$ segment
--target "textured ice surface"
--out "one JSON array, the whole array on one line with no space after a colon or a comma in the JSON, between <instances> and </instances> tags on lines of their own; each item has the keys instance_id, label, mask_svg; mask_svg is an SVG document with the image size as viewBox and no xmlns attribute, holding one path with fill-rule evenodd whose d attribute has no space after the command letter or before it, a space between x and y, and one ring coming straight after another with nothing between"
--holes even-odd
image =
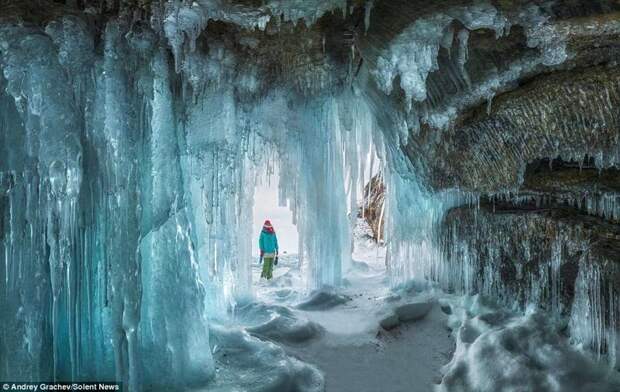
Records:
<instances>
[{"instance_id":1,"label":"textured ice surface","mask_svg":"<svg viewBox=\"0 0 620 392\"><path fill-rule=\"evenodd\" d=\"M453 330L457 345L453 359L445 368L439 391L463 391L534 390L561 391L616 391L620 386L620 379L615 371L594 362L586 355L572 347L561 334L561 326L555 324L547 315L531 310L523 316L506 312L485 301L480 296L458 298L447 300L451 305L450 325Z\"/></svg>"},{"instance_id":2,"label":"textured ice surface","mask_svg":"<svg viewBox=\"0 0 620 392\"><path fill-rule=\"evenodd\" d=\"M526 6L520 12L504 14L489 3L481 2L473 5L452 7L417 19L390 41L377 59L377 66L371 70L380 88L387 94L391 94L397 76L406 99L406 106L411 111L413 103L419 103L423 101L433 102L429 105L423 105L420 113L412 113L409 126L416 130L418 119L437 128L442 128L450 124L460 110L473 104L492 97L539 66L551 66L563 63L568 57L566 49L566 41L569 34L588 34L584 32L578 32L568 26L555 25L549 21L543 9L535 5ZM512 26L520 26L524 28L527 39L528 46L538 50L540 56L518 59L507 69L489 75L485 80L472 85L469 80L466 68L468 57L469 32L482 29L494 30L497 39L508 34ZM455 36L458 46L455 62L458 70L444 69L440 71L452 74L453 80L462 79L465 84L445 102L438 106L434 103L427 90L427 79L430 73L439 71L438 57L441 48L451 50ZM456 31L455 25L461 25L466 28Z\"/></svg>"},{"instance_id":3,"label":"textured ice surface","mask_svg":"<svg viewBox=\"0 0 620 392\"><path fill-rule=\"evenodd\" d=\"M213 353L216 365L216 375L215 380L207 385L205 389L196 389L196 391L215 391L219 392L238 391L293 392L319 392L325 389L322 374L313 366L304 363L293 357L288 356L283 348L270 342L262 341L241 330L218 325L211 325Z\"/></svg>"},{"instance_id":4,"label":"textured ice surface","mask_svg":"<svg viewBox=\"0 0 620 392\"><path fill-rule=\"evenodd\" d=\"M308 25L314 24L318 18L327 12L337 10L343 13L347 13L347 5L346 1L340 0L270 0L266 1L259 7L247 7L237 4L231 4L222 0L199 0L198 3L206 12L210 19L228 21L247 28L253 28L264 29L267 23L273 18L280 19L284 22L289 22L297 23L301 20Z\"/></svg>"},{"instance_id":5,"label":"textured ice surface","mask_svg":"<svg viewBox=\"0 0 620 392\"><path fill-rule=\"evenodd\" d=\"M164 12L164 31L175 56L176 70L180 69L181 65L196 48L196 40L210 21L224 21L251 30L257 29L264 30L269 22L273 19L277 25L287 22L297 23L302 22L309 26L313 24L326 13L337 10L346 15L347 11L347 2L343 0L269 0L256 7L240 4L234 4L225 0L198 0L190 3L174 2L167 2Z\"/></svg>"},{"instance_id":6,"label":"textured ice surface","mask_svg":"<svg viewBox=\"0 0 620 392\"><path fill-rule=\"evenodd\" d=\"M3 233L11 233L3 243L2 291L11 294L2 300L3 320L11 320L11 328L2 332L2 378L25 380L61 380L101 379L122 381L131 390L169 386L182 379L190 383L204 382L214 374L204 307L205 287L199 277L193 236L183 197L181 166L178 159L177 132L167 63L163 56L155 55L134 69L128 69L142 55L130 52L126 25L110 21L103 37L103 55L95 56L92 37L84 22L69 16L50 22L44 31L5 23L0 27L1 65L2 139L16 152L1 164ZM155 78L147 70L157 70Z\"/></svg>"},{"instance_id":7,"label":"textured ice surface","mask_svg":"<svg viewBox=\"0 0 620 392\"><path fill-rule=\"evenodd\" d=\"M2 226L2 292L2 320L10 320L1 333L2 353L13 352L14 357L1 356L0 378L25 380L58 379L117 379L133 390L166 388L182 379L194 386L214 377L214 364L209 347L207 317L222 317L252 300L251 273L253 192L258 175L278 166L282 174L278 187L282 203L290 207L300 230L303 261L307 274L301 283L305 289L340 284L344 270L350 265L351 211L365 181L372 117L357 95L319 96L307 103L290 99L288 91L275 91L253 106L240 102L255 93L256 79L225 46L211 45L206 53L194 47L194 41L204 26L202 12L193 5L163 23L164 33L176 55L173 60L162 46L157 48L155 32L114 19L109 21L101 38L102 53L96 53L92 31L84 20L71 16L51 20L44 29L3 21L0 25L0 152L0 210ZM314 326L282 314L277 322L282 328L281 339L298 340L316 333Z\"/></svg>"},{"instance_id":8,"label":"textured ice surface","mask_svg":"<svg viewBox=\"0 0 620 392\"><path fill-rule=\"evenodd\" d=\"M260 303L251 303L238 308L234 317L246 326L246 330L253 335L279 342L300 343L308 340L320 335L322 329L319 325L306 319L285 306L271 305Z\"/></svg>"},{"instance_id":9,"label":"textured ice surface","mask_svg":"<svg viewBox=\"0 0 620 392\"><path fill-rule=\"evenodd\" d=\"M310 294L309 298L296 305L298 309L314 311L312 310L324 310L333 308L347 302L351 299L336 292L332 289L330 290L328 286L322 289L314 292Z\"/></svg>"},{"instance_id":10,"label":"textured ice surface","mask_svg":"<svg viewBox=\"0 0 620 392\"><path fill-rule=\"evenodd\" d=\"M404 91L409 102L413 99L420 101L426 100L426 79L429 73L438 69L437 58L441 40L444 35L444 30L452 20L448 15L439 14L427 19L418 19L414 24L392 41L387 53L378 59L378 69L376 73L379 84L386 93L390 94L392 90L392 84L396 76L400 76L400 86Z\"/></svg>"},{"instance_id":11,"label":"textured ice surface","mask_svg":"<svg viewBox=\"0 0 620 392\"><path fill-rule=\"evenodd\" d=\"M443 13L436 13L431 16L418 19L397 36L389 45L388 49L379 58L376 73L379 84L386 93L391 93L393 82L396 76L400 76L400 86L405 93L407 100L423 101L427 98L426 81L428 74L438 69L437 59L439 50L441 46L451 45L451 40L446 44L446 37L452 37L452 31L449 27L454 20L458 20L469 30L473 30L485 28L495 30L498 36L502 36L508 20L489 4L482 4L470 6L456 7ZM467 43L466 39L460 38L465 51ZM466 60L466 52L463 52L462 65Z\"/></svg>"}]
</instances>

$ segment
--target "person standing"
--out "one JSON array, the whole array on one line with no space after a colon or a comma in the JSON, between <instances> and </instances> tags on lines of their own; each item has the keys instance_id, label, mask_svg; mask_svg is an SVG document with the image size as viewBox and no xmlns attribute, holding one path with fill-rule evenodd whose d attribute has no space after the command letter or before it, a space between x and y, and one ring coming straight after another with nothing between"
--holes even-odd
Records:
<instances>
[{"instance_id":1,"label":"person standing","mask_svg":"<svg viewBox=\"0 0 620 392\"><path fill-rule=\"evenodd\" d=\"M265 278L269 281L272 277L274 263L277 266L278 254L278 243L275 231L270 221L266 220L264 223L259 239L260 258L260 262L263 262L263 266L261 276L261 278Z\"/></svg>"}]
</instances>

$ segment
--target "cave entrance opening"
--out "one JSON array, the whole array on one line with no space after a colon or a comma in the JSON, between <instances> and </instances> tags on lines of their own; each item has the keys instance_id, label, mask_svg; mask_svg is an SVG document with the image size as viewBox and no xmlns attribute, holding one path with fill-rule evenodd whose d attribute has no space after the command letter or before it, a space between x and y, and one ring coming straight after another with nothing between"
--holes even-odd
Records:
<instances>
[{"instance_id":1,"label":"cave entrance opening","mask_svg":"<svg viewBox=\"0 0 620 392\"><path fill-rule=\"evenodd\" d=\"M280 174L278 168L270 168L257 176L254 192L254 205L253 210L251 246L252 252L252 280L254 284L255 294L258 298L262 297L263 292L262 288L280 280L291 268L300 272L303 261L303 252L296 223L294 214L291 208L291 203L280 193ZM258 240L266 220L270 221L276 234L278 242L278 265L274 266L272 282L265 282L265 279L261 279L263 265L260 258L260 251ZM299 279L293 282L300 289L305 286L305 280ZM300 277L305 276L299 272Z\"/></svg>"},{"instance_id":2,"label":"cave entrance opening","mask_svg":"<svg viewBox=\"0 0 620 392\"><path fill-rule=\"evenodd\" d=\"M193 225L201 276L207 287L207 307L211 314L224 315L257 298L260 275L258 263L258 234L264 220L271 219L283 245L281 251L293 256L299 277L290 283L302 296L327 287L339 287L347 284L347 274L354 266L354 239L357 223L366 216L360 210L366 186L374 175L381 171L387 172L390 150L371 108L363 96L348 93L341 96L318 97L302 103L273 94L245 115L242 129L235 117L211 112L215 105L199 105L188 126L188 134L196 138L187 142L193 152L187 162L191 172L186 186L191 197ZM214 127L219 133L200 132L205 118L215 117ZM274 213L284 215L283 219L273 218ZM391 220L384 218L382 227ZM385 207L385 217L390 215Z\"/></svg>"},{"instance_id":3,"label":"cave entrance opening","mask_svg":"<svg viewBox=\"0 0 620 392\"><path fill-rule=\"evenodd\" d=\"M323 170L322 164L316 167L317 162L306 163L313 167L313 172L291 172L289 168L294 167L289 157L270 154L279 157L259 167L254 180L254 192L252 217L251 256L252 284L254 295L258 300L264 300L273 295L274 287L281 288L285 287L302 296L310 293L316 289L329 289L333 286L355 285L359 277L370 272L382 274L386 273L385 223L387 214L384 202L386 189L383 183L382 164L373 146L363 146L357 161L334 160L326 168L326 175L315 176ZM270 220L277 235L279 246L278 265L273 267L273 278L269 281L261 277L264 264L260 264L260 252L258 241L265 220ZM346 236L346 246L341 247L340 261L336 273L339 278L335 284L323 284L317 281L316 271L328 267L334 260L313 257L309 254L328 254L323 250L333 246L337 239L323 234L324 230L337 231L335 237L344 232ZM320 202L306 200L309 195L301 190L308 176L314 175L310 198L318 198ZM333 173L340 170L340 176L333 177ZM335 212L334 205L339 205ZM343 216L336 217L337 212Z\"/></svg>"},{"instance_id":4,"label":"cave entrance opening","mask_svg":"<svg viewBox=\"0 0 620 392\"><path fill-rule=\"evenodd\" d=\"M279 174L277 170L274 173L264 178L260 178L255 187L255 192L253 218L253 237L252 256L259 256L259 250L257 243L263 224L266 220L270 220L278 235L279 251L281 255L285 255L296 256L299 251L299 235L297 227L294 221L294 217L289 205L286 201L282 203L279 197Z\"/></svg>"}]
</instances>

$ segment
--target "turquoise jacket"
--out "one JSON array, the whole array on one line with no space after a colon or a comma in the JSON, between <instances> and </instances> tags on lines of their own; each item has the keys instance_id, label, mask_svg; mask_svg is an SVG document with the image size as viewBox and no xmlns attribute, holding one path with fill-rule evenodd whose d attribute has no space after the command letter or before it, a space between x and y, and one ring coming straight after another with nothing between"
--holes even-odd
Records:
<instances>
[{"instance_id":1,"label":"turquoise jacket","mask_svg":"<svg viewBox=\"0 0 620 392\"><path fill-rule=\"evenodd\" d=\"M259 248L261 252L261 256L264 253L278 253L278 243L276 234L273 231L272 233L262 230L259 239Z\"/></svg>"}]
</instances>

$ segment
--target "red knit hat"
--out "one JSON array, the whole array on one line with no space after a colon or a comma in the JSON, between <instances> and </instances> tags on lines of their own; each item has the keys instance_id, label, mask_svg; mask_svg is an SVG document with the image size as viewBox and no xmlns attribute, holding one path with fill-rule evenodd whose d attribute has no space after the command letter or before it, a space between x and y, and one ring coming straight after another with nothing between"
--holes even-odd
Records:
<instances>
[{"instance_id":1,"label":"red knit hat","mask_svg":"<svg viewBox=\"0 0 620 392\"><path fill-rule=\"evenodd\" d=\"M269 220L264 221L263 230L264 231L268 233L275 233L274 229Z\"/></svg>"}]
</instances>

